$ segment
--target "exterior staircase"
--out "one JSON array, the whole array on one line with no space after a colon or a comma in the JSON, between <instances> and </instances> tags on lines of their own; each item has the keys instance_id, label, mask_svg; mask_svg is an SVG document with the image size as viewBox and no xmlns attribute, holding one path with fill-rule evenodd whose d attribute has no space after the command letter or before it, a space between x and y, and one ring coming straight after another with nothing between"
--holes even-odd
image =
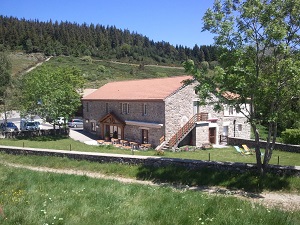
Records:
<instances>
[{"instance_id":1,"label":"exterior staircase","mask_svg":"<svg viewBox=\"0 0 300 225\"><path fill-rule=\"evenodd\" d=\"M165 142L161 149L164 150L170 149L172 148L176 148L181 141L195 128L196 124L196 122L203 121L207 121L208 119L208 113L199 113L197 114L196 114L182 127L172 136L168 142Z\"/></svg>"}]
</instances>

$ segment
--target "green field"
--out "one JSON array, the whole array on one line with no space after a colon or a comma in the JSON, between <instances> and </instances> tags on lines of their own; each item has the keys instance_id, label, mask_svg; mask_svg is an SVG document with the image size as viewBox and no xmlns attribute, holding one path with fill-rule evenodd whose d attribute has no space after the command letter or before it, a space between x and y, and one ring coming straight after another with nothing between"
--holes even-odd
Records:
<instances>
[{"instance_id":1,"label":"green field","mask_svg":"<svg viewBox=\"0 0 300 225\"><path fill-rule=\"evenodd\" d=\"M182 189L176 189L166 186L153 186L134 184L125 184L115 181L90 178L84 176L57 174L42 172L36 172L4 166L3 161L15 161L21 160L34 161L41 160L51 165L54 161L58 164L67 168L72 164L80 169L84 167L105 168L113 168L121 166L83 162L77 162L72 160L59 158L27 156L12 156L1 153L0 176L0 203L3 213L0 217L0 224L87 224L91 225L96 224L185 224L270 224L300 224L300 213L282 211L278 209L268 208L233 197L210 195L201 192ZM129 166L122 165L123 168L128 167L127 171L137 170L141 173L141 168L134 167L131 170Z\"/></svg>"},{"instance_id":2,"label":"green field","mask_svg":"<svg viewBox=\"0 0 300 225\"><path fill-rule=\"evenodd\" d=\"M45 148L49 149L68 150L76 151L93 152L109 153L124 154L134 154L139 155L154 156L156 152L155 150L143 151L138 151L130 152L132 151L113 147L114 146L95 146L87 145L79 141L75 141L71 138L57 137L39 137L31 139L0 139L0 145L4 145L22 147ZM178 158L192 159L231 162L256 163L255 155L247 155L245 156L238 153L236 151L233 147L228 147L226 148L218 148L206 150L184 151L179 152L165 151L163 157ZM279 160L279 165L300 166L300 154L296 153L292 153L275 150L274 149L270 164L277 165Z\"/></svg>"}]
</instances>

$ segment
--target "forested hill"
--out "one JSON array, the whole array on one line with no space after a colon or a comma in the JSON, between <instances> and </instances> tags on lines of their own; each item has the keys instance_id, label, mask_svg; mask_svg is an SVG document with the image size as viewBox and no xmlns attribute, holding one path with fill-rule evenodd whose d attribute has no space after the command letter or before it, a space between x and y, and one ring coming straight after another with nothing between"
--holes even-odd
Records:
<instances>
[{"instance_id":1,"label":"forested hill","mask_svg":"<svg viewBox=\"0 0 300 225\"><path fill-rule=\"evenodd\" d=\"M23 50L28 53L41 52L47 55L58 55L91 56L103 59L116 59L121 61L134 62L139 62L145 64L172 64L177 65L188 58L192 59L196 62L211 61L216 61L216 48L213 46L201 46L195 45L192 49L184 46L174 46L165 41L155 42L147 37L137 33L126 30L119 29L114 26L108 26L89 24L81 24L66 22L59 22L55 21L41 22L37 20L28 20L2 16L0 14L0 50Z\"/></svg>"}]
</instances>

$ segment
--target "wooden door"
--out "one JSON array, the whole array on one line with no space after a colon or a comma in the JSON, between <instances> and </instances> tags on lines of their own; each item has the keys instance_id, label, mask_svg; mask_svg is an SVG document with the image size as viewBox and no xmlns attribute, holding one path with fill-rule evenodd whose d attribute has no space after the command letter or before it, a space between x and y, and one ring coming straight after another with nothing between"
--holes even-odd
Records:
<instances>
[{"instance_id":1,"label":"wooden door","mask_svg":"<svg viewBox=\"0 0 300 225\"><path fill-rule=\"evenodd\" d=\"M209 140L211 144L216 144L216 128L214 127L210 128L209 129Z\"/></svg>"}]
</instances>

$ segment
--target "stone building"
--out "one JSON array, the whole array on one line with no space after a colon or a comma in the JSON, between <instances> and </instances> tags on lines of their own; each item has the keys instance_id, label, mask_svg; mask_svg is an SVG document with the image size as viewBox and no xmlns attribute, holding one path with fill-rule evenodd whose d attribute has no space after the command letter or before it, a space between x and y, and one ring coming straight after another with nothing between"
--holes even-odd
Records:
<instances>
[{"instance_id":1,"label":"stone building","mask_svg":"<svg viewBox=\"0 0 300 225\"><path fill-rule=\"evenodd\" d=\"M198 97L194 90L195 82L185 85L182 81L193 78L189 76L178 76L174 77L123 81L109 83L101 87L92 93L82 98L83 109L84 129L95 133L100 139L104 139L106 135L108 136L139 143L148 143L155 147L165 145L169 145L169 147L175 147L183 145L192 145L200 147L203 143L219 144L222 137L232 136L244 138L250 138L250 126L246 123L246 119L241 113L237 113L234 109L225 106L223 112L219 113L215 112L211 106L200 106Z\"/></svg>"}]
</instances>

